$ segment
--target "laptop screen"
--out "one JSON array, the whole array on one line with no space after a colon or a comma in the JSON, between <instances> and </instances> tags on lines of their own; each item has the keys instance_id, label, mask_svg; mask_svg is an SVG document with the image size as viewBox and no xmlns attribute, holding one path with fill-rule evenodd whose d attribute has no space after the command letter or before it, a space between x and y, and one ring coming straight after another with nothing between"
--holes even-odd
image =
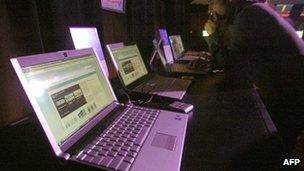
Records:
<instances>
[{"instance_id":1,"label":"laptop screen","mask_svg":"<svg viewBox=\"0 0 304 171\"><path fill-rule=\"evenodd\" d=\"M177 36L171 36L169 37L171 45L175 58L178 58L182 56L184 51L184 48L181 37L180 35L175 35Z\"/></svg>"},{"instance_id":2,"label":"laptop screen","mask_svg":"<svg viewBox=\"0 0 304 171\"><path fill-rule=\"evenodd\" d=\"M148 74L148 72L142 58L137 46L138 45L129 45L131 46L126 46L119 48L112 49L112 52L115 62L117 65L119 72L120 75L125 86L129 85L140 78Z\"/></svg>"},{"instance_id":3,"label":"laptop screen","mask_svg":"<svg viewBox=\"0 0 304 171\"><path fill-rule=\"evenodd\" d=\"M104 75L97 60L95 55L91 54L77 58L62 60L21 68L27 80L31 94L33 94L41 111L44 116L47 123L59 146L63 144L66 140L95 116L102 110L113 102L115 98Z\"/></svg>"}]
</instances>

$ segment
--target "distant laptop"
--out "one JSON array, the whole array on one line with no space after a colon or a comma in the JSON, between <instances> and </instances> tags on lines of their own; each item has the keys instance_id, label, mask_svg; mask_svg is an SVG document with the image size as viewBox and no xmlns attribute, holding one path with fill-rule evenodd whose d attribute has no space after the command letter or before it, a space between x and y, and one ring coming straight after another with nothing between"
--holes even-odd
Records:
<instances>
[{"instance_id":1,"label":"distant laptop","mask_svg":"<svg viewBox=\"0 0 304 171\"><path fill-rule=\"evenodd\" d=\"M175 61L190 61L198 59L201 55L202 57L202 53L198 52L190 51L192 52L187 52L185 51L183 43L180 35L171 35L173 36L169 36L170 43L173 54Z\"/></svg>"},{"instance_id":2,"label":"distant laptop","mask_svg":"<svg viewBox=\"0 0 304 171\"><path fill-rule=\"evenodd\" d=\"M11 59L12 64L33 107L40 123L43 128L46 135L53 150L57 156L63 159L108 170L120 170L124 171L131 170L135 171L150 170L179 170L180 167L188 117L187 115L155 109L142 107L131 105L122 105L118 103L110 84L101 65L101 61L96 56L92 48L91 49L77 50L51 53L22 57Z\"/></svg>"},{"instance_id":3,"label":"distant laptop","mask_svg":"<svg viewBox=\"0 0 304 171\"><path fill-rule=\"evenodd\" d=\"M166 54L165 56L164 51L161 47L161 43L156 41L157 40L153 40L153 46L161 60L162 64L166 71L170 73L174 73L182 75L199 75L197 76L206 75L208 72L210 67L210 63L206 62L206 69L205 71L203 67L202 70L199 70L191 69L187 63L180 63L168 62L167 58L166 60Z\"/></svg>"},{"instance_id":4,"label":"distant laptop","mask_svg":"<svg viewBox=\"0 0 304 171\"><path fill-rule=\"evenodd\" d=\"M101 61L102 65L105 70L107 76L109 77L109 73L107 65L105 60L103 51L101 45L100 41L96 27L69 27L70 32L73 42L75 49L94 48L98 57Z\"/></svg>"},{"instance_id":5,"label":"distant laptop","mask_svg":"<svg viewBox=\"0 0 304 171\"><path fill-rule=\"evenodd\" d=\"M169 97L177 99L182 99L191 83L191 80L186 80L175 78L164 77L153 73L148 71L144 63L141 55L138 49L137 45L133 45L125 46L121 43L116 44L110 44L106 46L109 52L115 67L122 82L125 87L130 90L143 93L156 94L162 96Z\"/></svg>"}]
</instances>

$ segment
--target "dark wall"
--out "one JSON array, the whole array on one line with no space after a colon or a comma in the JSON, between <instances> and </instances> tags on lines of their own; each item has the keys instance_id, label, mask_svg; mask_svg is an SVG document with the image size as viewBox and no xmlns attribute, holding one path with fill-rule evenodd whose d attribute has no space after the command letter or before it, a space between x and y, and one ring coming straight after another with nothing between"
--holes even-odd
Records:
<instances>
[{"instance_id":1,"label":"dark wall","mask_svg":"<svg viewBox=\"0 0 304 171\"><path fill-rule=\"evenodd\" d=\"M9 1L11 0L4 1L2 0L0 6L0 13L1 19L0 34L1 36L0 41L0 65L1 63L0 71L1 75L0 80L1 84L0 86L1 90L0 121L1 121L0 126L5 125L10 122L22 118L25 114L30 112L31 108L29 107L29 103L22 88L17 80L16 75L9 61L10 57L15 57L21 55L33 54L42 53L42 47L39 28L37 24L37 15L36 10L35 1L31 0L25 1Z\"/></svg>"},{"instance_id":2,"label":"dark wall","mask_svg":"<svg viewBox=\"0 0 304 171\"><path fill-rule=\"evenodd\" d=\"M189 38L191 41L191 43L188 43L191 49L199 50L203 50L208 51L208 46L205 40L202 36L202 31L204 30L204 26L206 22L208 19L208 6L206 5L192 5L190 6L189 21Z\"/></svg>"},{"instance_id":3,"label":"dark wall","mask_svg":"<svg viewBox=\"0 0 304 171\"><path fill-rule=\"evenodd\" d=\"M152 50L152 41L159 27L167 27L170 34L182 34L183 39L188 36L189 27L188 26L186 1L180 0L127 0L126 14L121 14L103 10L101 8L100 0L17 0L13 1L9 0L0 0L0 16L1 20L0 31L1 35L0 43L1 85L1 103L0 126L6 125L26 116L33 112L22 88L10 63L9 58L14 57L70 49L74 49L73 44L69 33L68 26L95 26L98 31L110 71L110 75L112 78L116 76L108 54L104 46L109 43L126 42L137 42L144 59L148 60Z\"/></svg>"}]
</instances>

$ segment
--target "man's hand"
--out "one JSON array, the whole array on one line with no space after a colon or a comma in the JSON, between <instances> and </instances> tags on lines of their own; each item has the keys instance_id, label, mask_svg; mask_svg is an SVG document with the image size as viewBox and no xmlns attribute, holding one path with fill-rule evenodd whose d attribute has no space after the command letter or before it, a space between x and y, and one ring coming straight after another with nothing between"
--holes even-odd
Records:
<instances>
[{"instance_id":1,"label":"man's hand","mask_svg":"<svg viewBox=\"0 0 304 171\"><path fill-rule=\"evenodd\" d=\"M214 33L217 27L217 24L214 22L210 20L209 20L205 23L205 27L204 27L208 34L210 35Z\"/></svg>"}]
</instances>

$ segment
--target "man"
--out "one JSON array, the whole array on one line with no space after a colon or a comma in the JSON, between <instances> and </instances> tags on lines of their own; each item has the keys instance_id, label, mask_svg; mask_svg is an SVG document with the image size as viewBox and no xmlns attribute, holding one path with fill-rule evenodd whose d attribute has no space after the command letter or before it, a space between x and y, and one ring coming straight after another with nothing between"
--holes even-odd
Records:
<instances>
[{"instance_id":1,"label":"man","mask_svg":"<svg viewBox=\"0 0 304 171\"><path fill-rule=\"evenodd\" d=\"M213 27L211 28L205 28L209 35L208 37L204 37L208 45L210 51L213 57L213 70L221 70L221 72L224 68L224 58L225 54L224 51L226 44L224 43L228 42L225 40L226 36L225 36L227 28L226 25L226 18L222 16L220 16L214 11L213 6L214 4L211 2L208 7L209 21L208 19L209 24L206 24L206 27Z\"/></svg>"},{"instance_id":2,"label":"man","mask_svg":"<svg viewBox=\"0 0 304 171\"><path fill-rule=\"evenodd\" d=\"M297 134L304 129L304 43L297 35L291 25L272 9L265 4L242 0L213 0L214 5L213 8L216 13L221 16L228 15L229 19L229 36L227 48L223 50L226 54L225 59L225 71L230 82L234 83L235 86L240 86L245 83L255 84L259 89L259 91L268 110L279 131L289 148L292 148ZM216 31L216 23L209 20L204 27L212 36Z\"/></svg>"}]
</instances>

